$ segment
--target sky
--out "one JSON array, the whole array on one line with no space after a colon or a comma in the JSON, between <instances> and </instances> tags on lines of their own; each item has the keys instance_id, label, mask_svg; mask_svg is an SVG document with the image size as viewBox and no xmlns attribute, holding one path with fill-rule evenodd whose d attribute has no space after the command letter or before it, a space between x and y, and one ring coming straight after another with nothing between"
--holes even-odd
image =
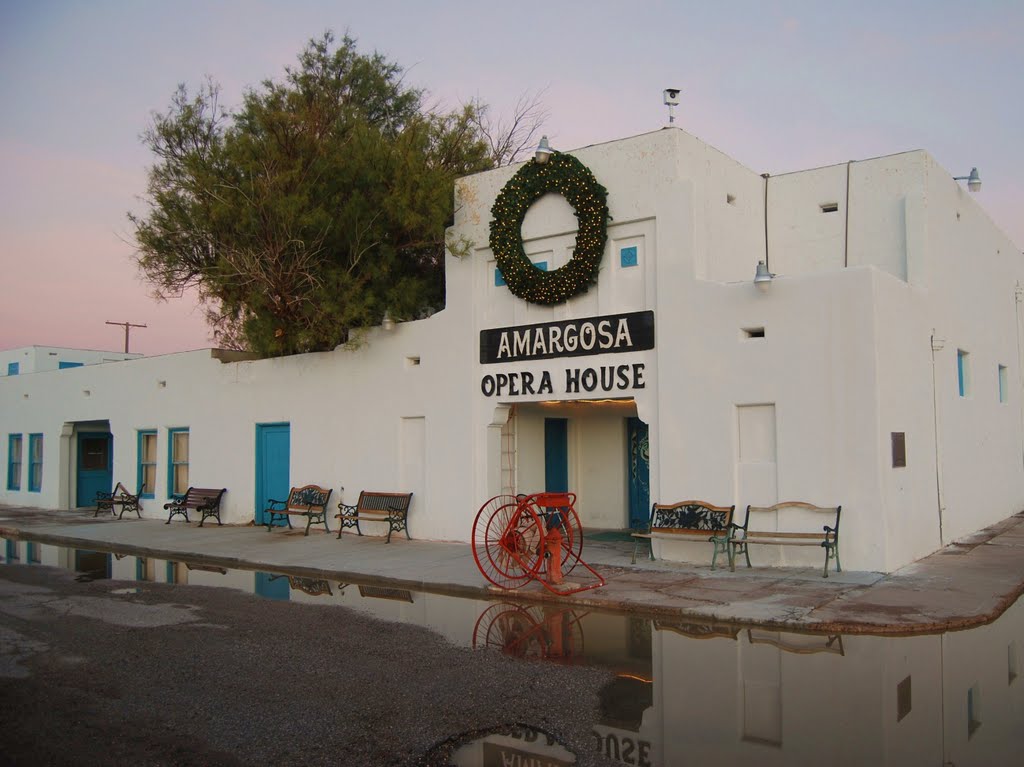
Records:
<instances>
[{"instance_id":1,"label":"sky","mask_svg":"<svg viewBox=\"0 0 1024 767\"><path fill-rule=\"evenodd\" d=\"M735 0L731 2L464 1L168 0L0 0L0 331L0 349L40 345L123 350L124 330L106 322L146 324L131 331L131 351L152 355L208 347L211 339L193 294L159 303L136 271L127 212L145 213L146 171L152 160L139 138L181 82L195 87L209 75L223 87L222 104L237 106L246 88L281 76L307 42L328 30L355 37L362 53L377 51L404 66L408 83L429 90L431 103L450 107L480 97L497 116L510 114L521 94L542 92L549 115L543 129L556 149L568 150L656 130L668 122L662 89L682 89L675 124L759 173L776 174L924 148L954 177L978 167L984 186L975 199L1020 249L1024 245L1024 3L1019 0L806 2Z\"/></svg>"}]
</instances>

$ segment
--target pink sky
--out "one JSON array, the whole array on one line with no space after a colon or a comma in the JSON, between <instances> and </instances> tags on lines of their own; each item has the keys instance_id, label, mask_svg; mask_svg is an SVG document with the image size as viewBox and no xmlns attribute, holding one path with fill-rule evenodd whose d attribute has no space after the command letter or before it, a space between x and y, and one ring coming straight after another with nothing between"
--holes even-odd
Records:
<instances>
[{"instance_id":1,"label":"pink sky","mask_svg":"<svg viewBox=\"0 0 1024 767\"><path fill-rule=\"evenodd\" d=\"M676 124L757 171L773 174L921 148L956 176L977 165L985 183L976 200L1020 248L1024 241L1024 151L1018 138L1024 119L1024 5L998 2L867 2L830 8L811 2L744 2L705 4L522 2L512 8L477 2L208 2L141 3L118 0L79 3L26 1L0 4L0 89L5 107L0 129L0 250L5 276L0 304L0 349L36 344L117 350L123 347L123 330L103 323L128 321L149 326L132 332L132 351L157 354L209 346L208 332L192 297L156 303L134 269L126 212L139 211L149 157L138 139L154 111L164 109L178 81L196 85L207 73L223 83L227 104L237 104L243 87L280 74L311 36L348 29L366 52L376 49L406 66L410 83L428 88L434 99L450 106L479 95L499 112L509 110L521 92L547 87L547 132L556 148L569 149L657 129L667 120L660 92L670 86L684 89Z\"/></svg>"}]
</instances>

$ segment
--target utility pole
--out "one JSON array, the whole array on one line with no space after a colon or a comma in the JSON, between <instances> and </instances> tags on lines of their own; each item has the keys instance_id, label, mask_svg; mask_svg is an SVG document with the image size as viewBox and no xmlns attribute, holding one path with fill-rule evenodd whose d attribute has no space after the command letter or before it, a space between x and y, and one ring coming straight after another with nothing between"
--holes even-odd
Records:
<instances>
[{"instance_id":1,"label":"utility pole","mask_svg":"<svg viewBox=\"0 0 1024 767\"><path fill-rule=\"evenodd\" d=\"M134 327L137 328L146 328L147 324L135 324L128 322L118 322L106 321L106 324L111 325L122 326L124 327L125 335L124 352L129 354L129 340L130 328Z\"/></svg>"}]
</instances>

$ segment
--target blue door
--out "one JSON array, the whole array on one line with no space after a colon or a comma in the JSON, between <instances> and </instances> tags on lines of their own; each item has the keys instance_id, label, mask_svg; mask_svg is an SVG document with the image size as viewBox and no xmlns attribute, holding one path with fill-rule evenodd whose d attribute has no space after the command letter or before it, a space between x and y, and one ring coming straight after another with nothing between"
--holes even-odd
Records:
<instances>
[{"instance_id":1,"label":"blue door","mask_svg":"<svg viewBox=\"0 0 1024 767\"><path fill-rule=\"evenodd\" d=\"M559 418L545 418L545 492L568 492L568 456L567 419Z\"/></svg>"},{"instance_id":2,"label":"blue door","mask_svg":"<svg viewBox=\"0 0 1024 767\"><path fill-rule=\"evenodd\" d=\"M113 484L112 471L112 437L111 433L95 432L79 432L77 440L77 476L76 507L95 506L97 491L110 492Z\"/></svg>"},{"instance_id":3,"label":"blue door","mask_svg":"<svg viewBox=\"0 0 1024 767\"><path fill-rule=\"evenodd\" d=\"M290 424L284 423L260 424L256 426L256 469L255 506L254 515L256 524L265 524L265 513L268 499L286 500L290 490Z\"/></svg>"},{"instance_id":4,"label":"blue door","mask_svg":"<svg viewBox=\"0 0 1024 767\"><path fill-rule=\"evenodd\" d=\"M638 418L628 418L627 423L628 461L627 470L628 476L629 522L631 529L640 529L647 526L650 512L649 471L649 426Z\"/></svg>"},{"instance_id":5,"label":"blue door","mask_svg":"<svg viewBox=\"0 0 1024 767\"><path fill-rule=\"evenodd\" d=\"M287 601L290 600L290 589L288 577L280 574L273 574L259 571L255 573L255 593L260 596L271 599Z\"/></svg>"}]
</instances>

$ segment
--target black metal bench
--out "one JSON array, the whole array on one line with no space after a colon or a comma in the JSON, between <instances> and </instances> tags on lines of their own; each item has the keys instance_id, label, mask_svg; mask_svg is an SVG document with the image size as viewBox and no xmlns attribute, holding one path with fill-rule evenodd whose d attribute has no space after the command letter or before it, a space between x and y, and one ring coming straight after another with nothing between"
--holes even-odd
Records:
<instances>
[{"instance_id":1,"label":"black metal bench","mask_svg":"<svg viewBox=\"0 0 1024 767\"><path fill-rule=\"evenodd\" d=\"M648 528L646 533L632 533L635 543L632 562L636 563L636 556L641 540L651 541L655 538L660 538L680 540L686 538L710 541L713 546L712 569L715 569L718 553L727 553L727 547L735 506L717 506L698 500L688 500L670 504L653 504ZM649 557L654 560L652 543Z\"/></svg>"},{"instance_id":2,"label":"black metal bench","mask_svg":"<svg viewBox=\"0 0 1024 767\"><path fill-rule=\"evenodd\" d=\"M361 537L360 521L384 522L388 524L388 530L386 544L390 542L391 533L404 530L408 539L410 539L406 520L413 493L401 493L370 491L361 491L357 505L338 503L339 513L335 516L340 522L340 528L337 536L339 540L345 527L354 527Z\"/></svg>"},{"instance_id":3,"label":"black metal bench","mask_svg":"<svg viewBox=\"0 0 1024 767\"><path fill-rule=\"evenodd\" d=\"M122 518L124 513L134 511L141 520L140 506L141 508L140 497L141 493L131 494L123 484L118 482L112 492L98 491L96 495L96 510L94 514L94 518L102 512L116 513L115 506L121 507L118 519Z\"/></svg>"},{"instance_id":4,"label":"black metal bench","mask_svg":"<svg viewBox=\"0 0 1024 767\"><path fill-rule=\"evenodd\" d=\"M188 511L192 510L201 515L199 527L203 526L206 518L215 517L219 525L223 524L220 518L220 505L222 497L226 489L205 488L189 487L185 495L174 495L169 503L164 505L164 509L169 511L168 519L165 524L169 524L174 515L180 514L185 517L185 521L189 523Z\"/></svg>"},{"instance_id":5,"label":"black metal bench","mask_svg":"<svg viewBox=\"0 0 1024 767\"><path fill-rule=\"evenodd\" d=\"M743 526L734 525L729 540L730 550L729 554L730 568L734 571L736 556L741 553L746 557L747 567L751 567L748 546L761 544L770 545L790 545L819 546L825 549L823 577L828 578L828 562L834 558L836 563L836 572L841 572L838 548L839 529L841 506L831 507L820 507L806 502L786 501L767 507L748 506ZM819 533L806 531L814 514L834 515L834 526L824 525ZM764 514L776 529L751 529L751 513ZM786 530L786 528L803 527L801 531Z\"/></svg>"},{"instance_id":6,"label":"black metal bench","mask_svg":"<svg viewBox=\"0 0 1024 767\"><path fill-rule=\"evenodd\" d=\"M302 487L291 487L287 501L268 499L268 508L264 511L265 517L265 523L269 532L275 522L286 521L288 528L292 529L290 516L303 516L307 518L307 522L304 535L308 536L310 526L315 522L324 524L326 531L330 532L326 517L328 503L333 490L315 485L307 485Z\"/></svg>"}]
</instances>

